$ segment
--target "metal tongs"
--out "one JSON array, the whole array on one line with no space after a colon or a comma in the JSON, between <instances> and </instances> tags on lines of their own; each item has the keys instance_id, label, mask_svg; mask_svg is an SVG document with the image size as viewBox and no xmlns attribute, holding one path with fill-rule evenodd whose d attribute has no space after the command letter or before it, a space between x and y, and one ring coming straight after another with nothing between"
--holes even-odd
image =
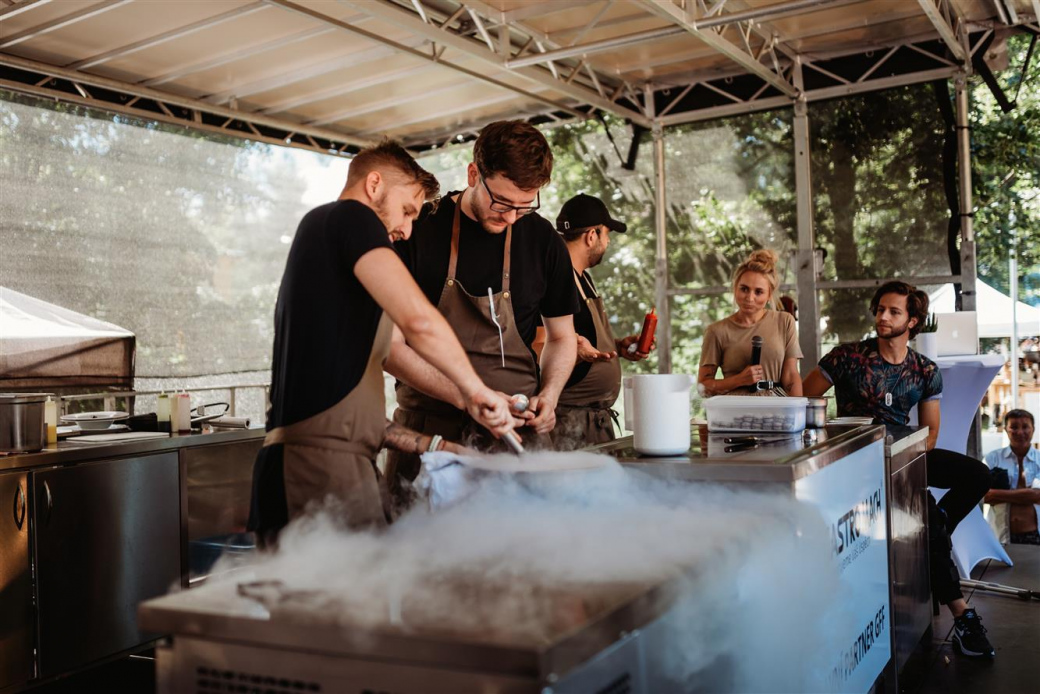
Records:
<instances>
[{"instance_id":1,"label":"metal tongs","mask_svg":"<svg viewBox=\"0 0 1040 694\"><path fill-rule=\"evenodd\" d=\"M492 289L488 287L489 306L490 316L494 324L498 330L500 345L501 362L503 369L505 366L503 329L498 319L495 307Z\"/></svg>"},{"instance_id":2,"label":"metal tongs","mask_svg":"<svg viewBox=\"0 0 1040 694\"><path fill-rule=\"evenodd\" d=\"M756 449L761 445L769 445L791 440L795 437L792 435L769 438L762 438L754 436L748 436L726 437L722 440L726 444L732 444L724 447L724 452L736 452Z\"/></svg>"},{"instance_id":3,"label":"metal tongs","mask_svg":"<svg viewBox=\"0 0 1040 694\"><path fill-rule=\"evenodd\" d=\"M498 330L500 346L501 362L502 367L505 368L504 341L503 330L498 318L497 313L495 308L494 297L491 287L488 287L489 309L491 319ZM518 435L511 431L502 436L502 439L517 456L523 454L525 450ZM526 402L522 408L518 408L522 413L526 408Z\"/></svg>"}]
</instances>

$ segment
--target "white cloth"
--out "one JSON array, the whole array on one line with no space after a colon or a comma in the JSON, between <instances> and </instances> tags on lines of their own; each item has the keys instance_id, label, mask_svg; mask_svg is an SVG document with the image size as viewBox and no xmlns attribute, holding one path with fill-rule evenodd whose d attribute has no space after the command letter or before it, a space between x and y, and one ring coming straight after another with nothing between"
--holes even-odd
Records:
<instances>
[{"instance_id":1,"label":"white cloth","mask_svg":"<svg viewBox=\"0 0 1040 694\"><path fill-rule=\"evenodd\" d=\"M970 578L971 570L980 562L986 559L995 559L1003 562L1009 566L1013 566L1013 562L987 522L980 508L976 505L958 525L951 537L953 548L953 559L962 578ZM937 502L948 492L944 489L929 488Z\"/></svg>"},{"instance_id":2,"label":"white cloth","mask_svg":"<svg viewBox=\"0 0 1040 694\"><path fill-rule=\"evenodd\" d=\"M990 469L1001 469L1006 470L1011 490L1017 489L1019 474L1017 457L1009 446L991 452L985 456L985 462ZM1040 450L1030 447L1024 459L1025 484L1027 489L1040 487ZM1034 504L1034 508L1037 515L1038 523L1040 523L1040 504ZM1009 538L1001 537L1001 541L1006 543ZM1004 508L995 513L1006 512L1006 504ZM998 536L1010 533L998 532Z\"/></svg>"},{"instance_id":3,"label":"white cloth","mask_svg":"<svg viewBox=\"0 0 1040 694\"><path fill-rule=\"evenodd\" d=\"M967 453L967 440L973 419L984 394L995 376L1004 363L1004 357L994 354L950 357L939 357L935 361L940 370L943 382L943 396L941 400L941 421L939 435L935 447L963 454Z\"/></svg>"},{"instance_id":4,"label":"white cloth","mask_svg":"<svg viewBox=\"0 0 1040 694\"><path fill-rule=\"evenodd\" d=\"M419 494L427 500L431 510L439 510L460 502L475 492L479 485L479 480L488 474L487 472L461 463L457 455L446 451L425 452L421 456L422 466L414 485Z\"/></svg>"}]
</instances>

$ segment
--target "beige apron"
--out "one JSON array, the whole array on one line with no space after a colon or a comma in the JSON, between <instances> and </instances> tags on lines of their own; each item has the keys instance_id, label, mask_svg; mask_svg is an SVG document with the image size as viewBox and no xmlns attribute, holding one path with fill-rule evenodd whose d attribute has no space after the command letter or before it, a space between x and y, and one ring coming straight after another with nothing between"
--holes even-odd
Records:
<instances>
[{"instance_id":1,"label":"beige apron","mask_svg":"<svg viewBox=\"0 0 1040 694\"><path fill-rule=\"evenodd\" d=\"M557 450L568 450L611 441L615 439L612 406L620 393L621 383L621 371L620 356L609 361L593 363L585 377L579 382L565 388L561 394L556 413L557 422L552 434L553 441ZM618 350L605 310L603 301L596 291L590 298L586 294L575 271L575 282L582 300L589 309L596 332L596 349L603 352L612 352ZM590 277L585 275L588 282L595 289Z\"/></svg>"},{"instance_id":2,"label":"beige apron","mask_svg":"<svg viewBox=\"0 0 1040 694\"><path fill-rule=\"evenodd\" d=\"M393 324L384 311L379 323L367 365L359 383L349 394L331 408L298 422L271 430L264 439L264 447L282 443L285 494L290 521L304 514L310 505L322 505L330 495L335 508L350 527L383 526L388 520L388 503L380 484L375 459L383 440L386 426L383 365L389 353Z\"/></svg>"},{"instance_id":3,"label":"beige apron","mask_svg":"<svg viewBox=\"0 0 1040 694\"><path fill-rule=\"evenodd\" d=\"M453 329L476 372L488 387L508 395L523 394L529 397L537 395L539 384L538 366L533 354L520 335L515 323L510 290L511 245L512 225L506 230L501 291L493 296L496 314L502 329L505 367L502 362L498 330L491 318L489 297L470 295L456 278L459 244L462 194L455 202L448 272L437 307ZM425 434L438 434L448 440L487 449L503 447L465 413L447 403L430 397L403 383L396 387L398 407L393 416L394 422ZM399 489L399 477L414 481L421 467L418 455L388 450L386 474L391 489L397 496ZM532 429L519 429L527 446L536 441L545 447L549 444L548 437L538 436Z\"/></svg>"}]
</instances>

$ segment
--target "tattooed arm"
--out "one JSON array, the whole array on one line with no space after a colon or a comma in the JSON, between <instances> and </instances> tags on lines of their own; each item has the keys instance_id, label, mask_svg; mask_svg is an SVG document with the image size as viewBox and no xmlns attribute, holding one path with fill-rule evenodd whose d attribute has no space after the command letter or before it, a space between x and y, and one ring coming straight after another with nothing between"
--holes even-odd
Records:
<instances>
[{"instance_id":1,"label":"tattooed arm","mask_svg":"<svg viewBox=\"0 0 1040 694\"><path fill-rule=\"evenodd\" d=\"M383 447L407 453L419 455L428 451L432 437L412 430L386 419L386 426L383 441ZM435 450L442 451L447 451L461 455L479 455L476 451L446 440L441 440Z\"/></svg>"}]
</instances>

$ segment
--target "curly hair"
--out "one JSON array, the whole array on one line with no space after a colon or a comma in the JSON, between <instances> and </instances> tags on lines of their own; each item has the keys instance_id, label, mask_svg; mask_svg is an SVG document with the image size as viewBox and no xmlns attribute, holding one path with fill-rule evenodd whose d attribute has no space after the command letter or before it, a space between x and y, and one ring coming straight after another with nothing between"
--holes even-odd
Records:
<instances>
[{"instance_id":1,"label":"curly hair","mask_svg":"<svg viewBox=\"0 0 1040 694\"><path fill-rule=\"evenodd\" d=\"M896 294L906 297L906 307L909 317L917 319L916 324L908 330L911 339L915 338L923 326L929 312L929 296L923 291L918 289L914 286L902 281L891 281L879 286L870 302L870 310L872 315L876 315L882 297L887 294Z\"/></svg>"}]
</instances>

